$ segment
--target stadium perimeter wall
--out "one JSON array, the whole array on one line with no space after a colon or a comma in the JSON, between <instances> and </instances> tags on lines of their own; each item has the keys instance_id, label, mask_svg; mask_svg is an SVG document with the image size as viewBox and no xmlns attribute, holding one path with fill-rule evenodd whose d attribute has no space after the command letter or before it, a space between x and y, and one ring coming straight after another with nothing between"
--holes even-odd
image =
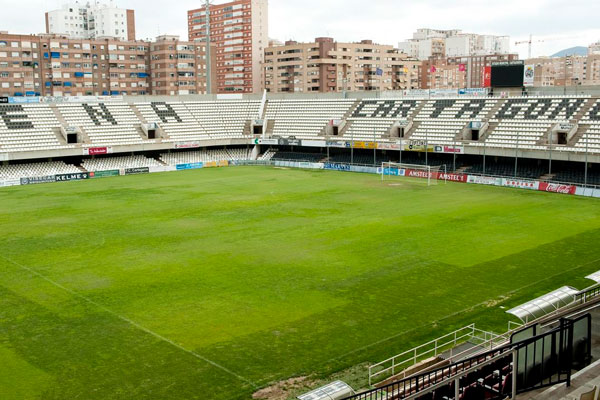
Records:
<instances>
[{"instance_id":1,"label":"stadium perimeter wall","mask_svg":"<svg viewBox=\"0 0 600 400\"><path fill-rule=\"evenodd\" d=\"M445 181L492 186L497 186L516 189L547 192L558 194L600 198L600 189L587 188L571 185L555 184L532 180L493 177L489 176L454 173L432 172L402 168L391 168L373 167L336 163L319 163L288 161L228 161L224 160L215 162L184 164L173 166L130 168L106 171L97 171L8 180L0 181L0 187L4 187L95 179L118 176L134 175L219 167L269 165L288 168L311 169L374 174L426 179L430 177L441 181Z\"/></svg>"}]
</instances>

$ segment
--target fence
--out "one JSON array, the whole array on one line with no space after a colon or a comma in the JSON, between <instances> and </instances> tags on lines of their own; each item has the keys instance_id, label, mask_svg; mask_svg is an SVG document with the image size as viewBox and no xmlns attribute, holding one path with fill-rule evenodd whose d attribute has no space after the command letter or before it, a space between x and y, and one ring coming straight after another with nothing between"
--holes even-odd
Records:
<instances>
[{"instance_id":1,"label":"fence","mask_svg":"<svg viewBox=\"0 0 600 400\"><path fill-rule=\"evenodd\" d=\"M510 395L513 399L517 394L565 382L569 385L572 368L585 365L591 358L591 316L587 314L573 320L562 319L559 327L534 337L500 347L428 372L409 377L380 387L347 397L343 400L401 399L417 399L438 390L453 391L454 395L448 398L458 399L461 387L478 387L487 394L481 398L500 399ZM482 379L497 379L499 384L496 389L485 388L481 383Z\"/></svg>"},{"instance_id":2,"label":"fence","mask_svg":"<svg viewBox=\"0 0 600 400\"><path fill-rule=\"evenodd\" d=\"M369 386L372 386L375 379L382 380L396 375L396 371L404 372L405 375L407 369L428 358L436 357L441 354L448 352L449 359L452 359L458 355L465 355L472 351L472 349L455 354L454 352L457 345L469 342L479 349L488 347L492 347L507 340L507 336L481 330L476 328L474 323L426 343L375 364L368 367L369 379Z\"/></svg>"}]
</instances>

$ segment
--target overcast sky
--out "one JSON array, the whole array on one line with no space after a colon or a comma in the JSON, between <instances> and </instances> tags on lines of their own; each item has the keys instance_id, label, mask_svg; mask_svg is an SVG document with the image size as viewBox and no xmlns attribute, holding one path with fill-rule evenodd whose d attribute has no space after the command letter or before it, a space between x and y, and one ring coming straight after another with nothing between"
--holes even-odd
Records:
<instances>
[{"instance_id":1,"label":"overcast sky","mask_svg":"<svg viewBox=\"0 0 600 400\"><path fill-rule=\"evenodd\" d=\"M269 37L282 40L310 41L319 36L330 36L339 41L357 41L363 39L372 39L379 43L396 45L399 41L412 37L412 32L418 28L461 29L466 32L506 35L511 36L511 50L519 52L523 58L527 56L527 45L515 46L515 41L527 39L530 33L534 35L533 55L550 55L562 49L579 45L586 46L600 39L600 0L350 0L269 0ZM137 36L142 39L163 34L179 34L183 39L187 39L187 10L201 7L204 0L114 0L119 7L135 9L136 13ZM60 7L66 0L0 0L4 6L0 18L0 30L7 30L12 33L39 33L45 30L43 11Z\"/></svg>"}]
</instances>

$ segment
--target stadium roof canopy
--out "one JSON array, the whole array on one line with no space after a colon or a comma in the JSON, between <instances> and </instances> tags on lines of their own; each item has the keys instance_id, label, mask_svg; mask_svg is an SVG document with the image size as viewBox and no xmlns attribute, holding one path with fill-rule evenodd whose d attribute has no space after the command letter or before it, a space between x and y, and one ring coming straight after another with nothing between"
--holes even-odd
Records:
<instances>
[{"instance_id":1,"label":"stadium roof canopy","mask_svg":"<svg viewBox=\"0 0 600 400\"><path fill-rule=\"evenodd\" d=\"M597 272L592 274L586 277L586 278L594 281L598 283L600 283L600 271Z\"/></svg>"},{"instance_id":2,"label":"stadium roof canopy","mask_svg":"<svg viewBox=\"0 0 600 400\"><path fill-rule=\"evenodd\" d=\"M571 287L566 286L559 289L507 311L507 313L514 315L524 322L526 323L541 317L559 309L560 308L569 304L575 299L575 295L579 293L579 291Z\"/></svg>"},{"instance_id":3,"label":"stadium roof canopy","mask_svg":"<svg viewBox=\"0 0 600 400\"><path fill-rule=\"evenodd\" d=\"M300 400L334 400L343 398L354 394L354 391L349 385L342 381L336 381L327 385L297 397Z\"/></svg>"}]
</instances>

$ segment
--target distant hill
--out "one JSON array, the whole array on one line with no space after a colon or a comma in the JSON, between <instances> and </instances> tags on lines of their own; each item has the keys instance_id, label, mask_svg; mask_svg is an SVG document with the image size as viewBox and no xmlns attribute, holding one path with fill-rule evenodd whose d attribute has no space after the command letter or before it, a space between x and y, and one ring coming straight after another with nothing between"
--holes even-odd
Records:
<instances>
[{"instance_id":1,"label":"distant hill","mask_svg":"<svg viewBox=\"0 0 600 400\"><path fill-rule=\"evenodd\" d=\"M588 47L578 46L574 47L563 50L551 56L552 57L562 57L575 55L582 56L586 56L588 53Z\"/></svg>"}]
</instances>

